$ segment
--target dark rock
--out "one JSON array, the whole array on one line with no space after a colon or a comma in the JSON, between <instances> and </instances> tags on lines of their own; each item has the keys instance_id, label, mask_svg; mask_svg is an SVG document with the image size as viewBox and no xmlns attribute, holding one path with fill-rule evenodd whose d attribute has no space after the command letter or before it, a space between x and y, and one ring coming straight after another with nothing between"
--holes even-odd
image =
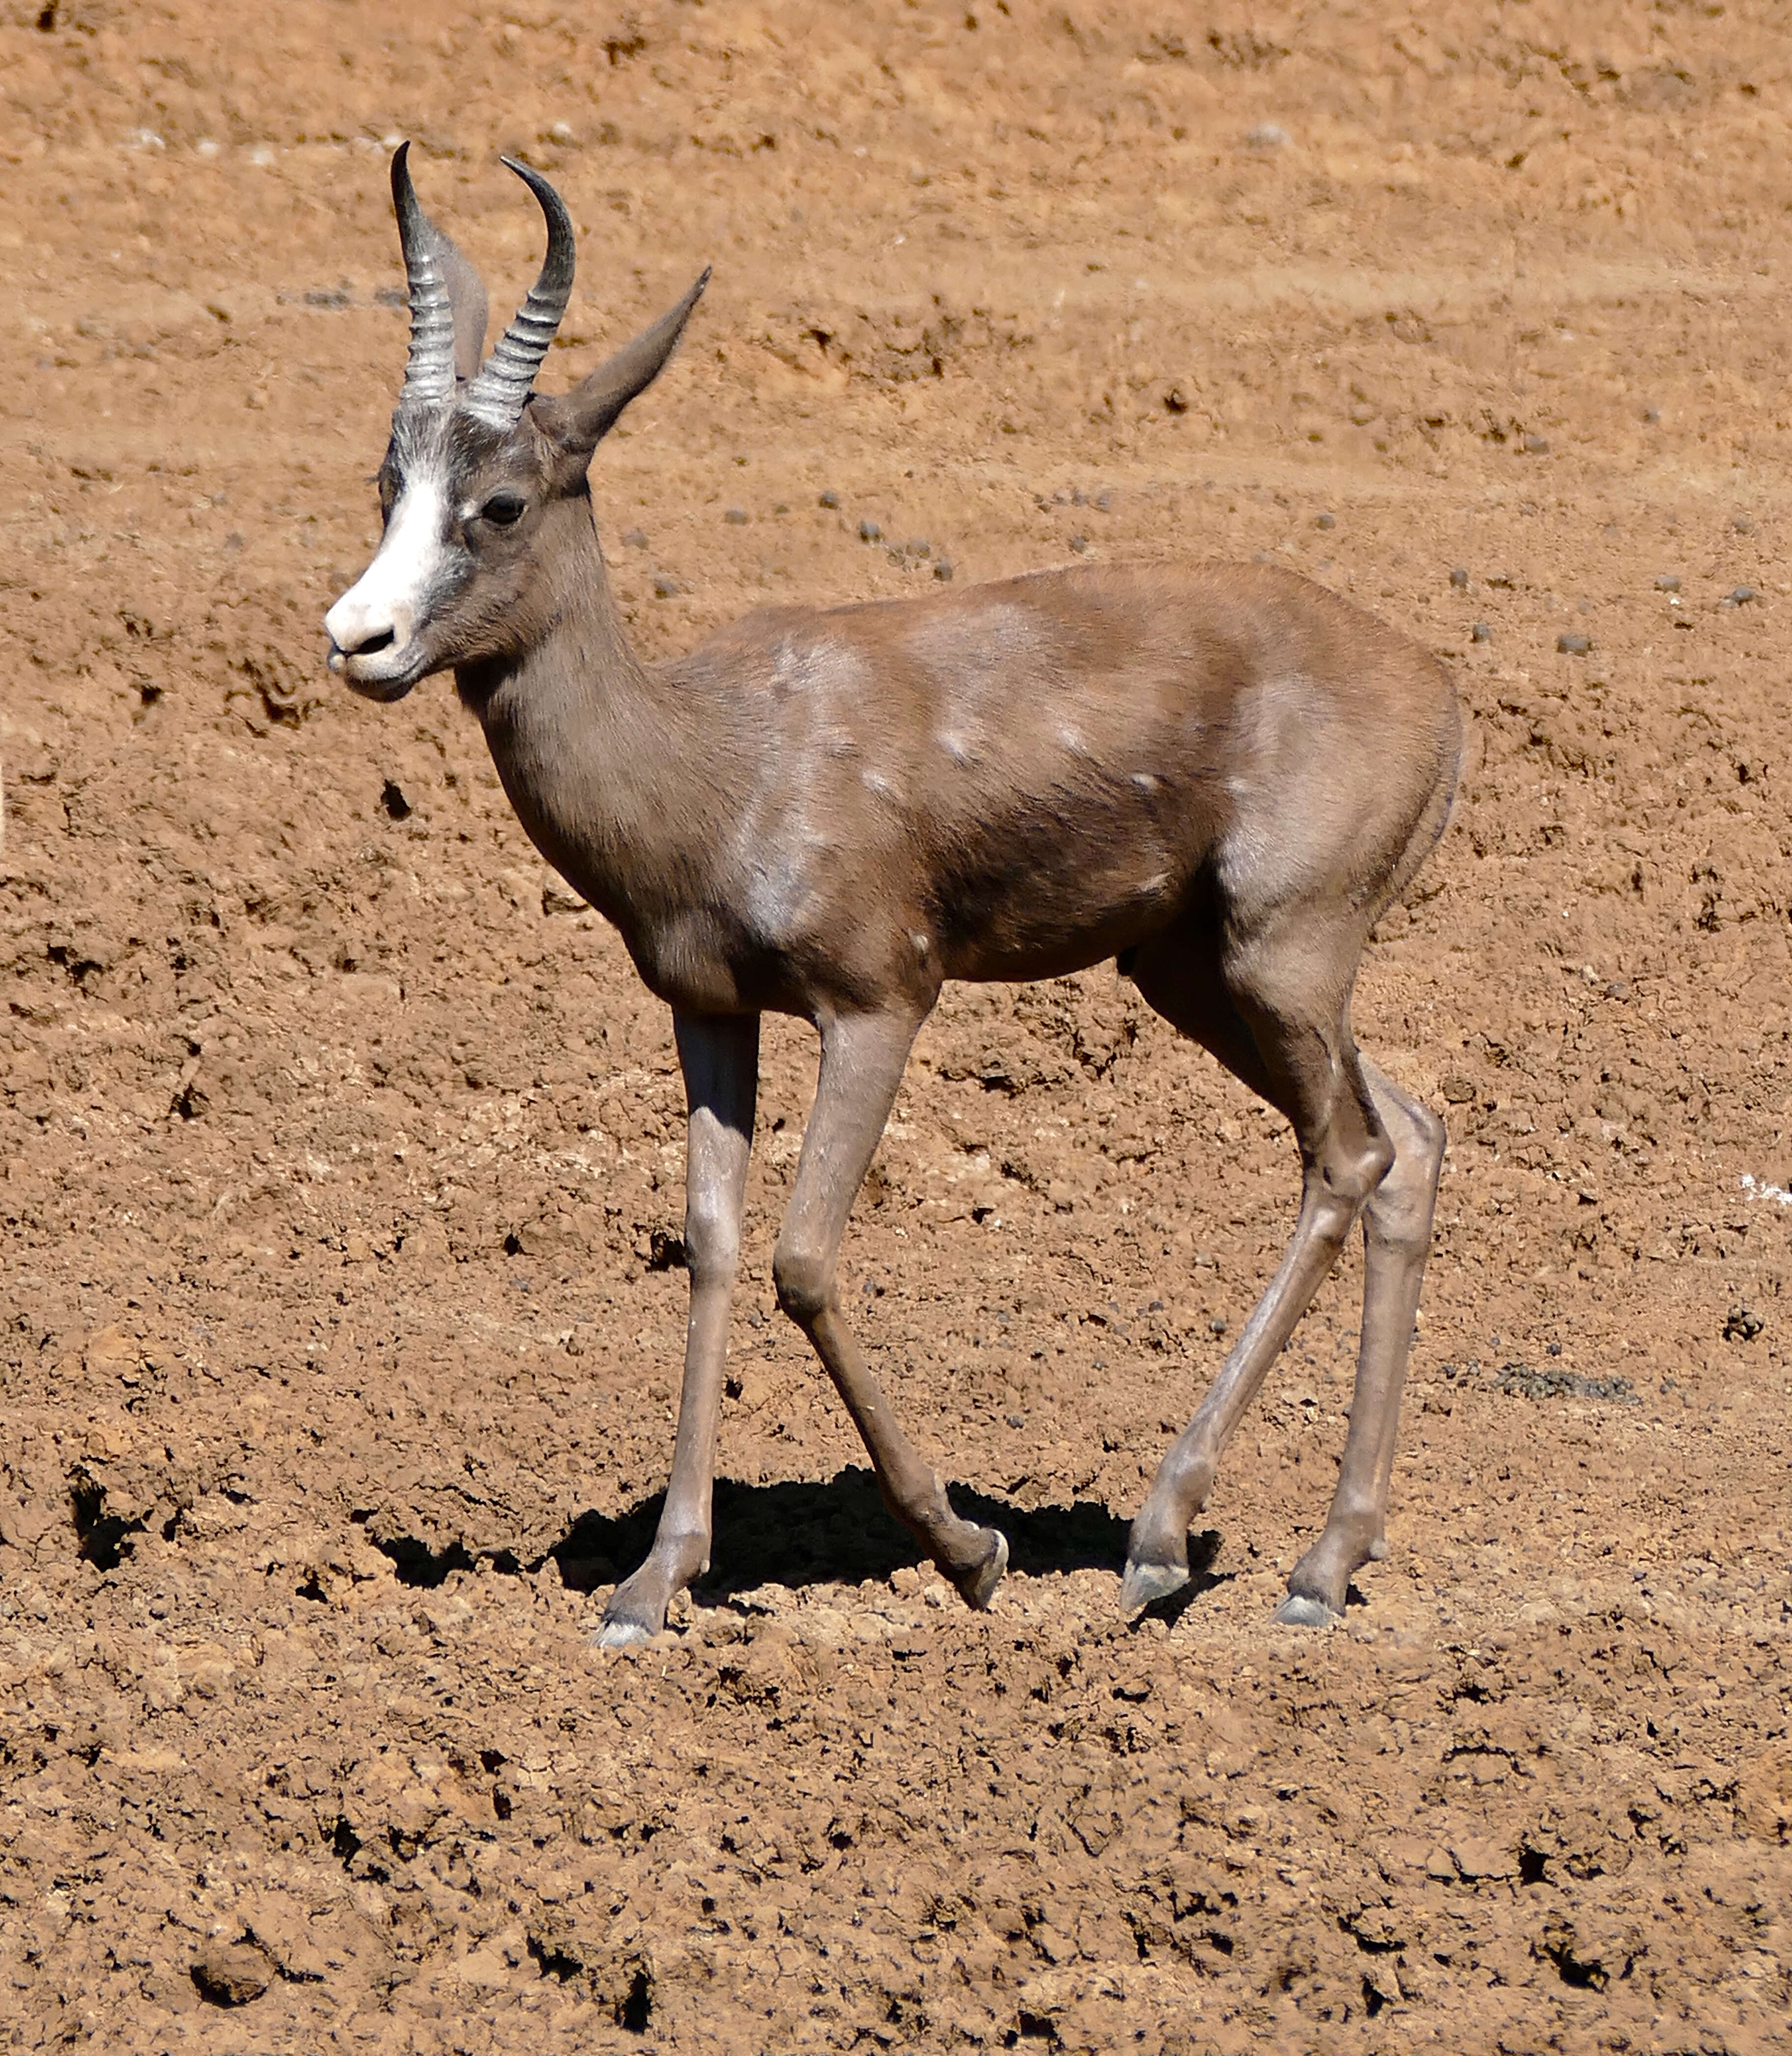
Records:
<instances>
[{"instance_id":1,"label":"dark rock","mask_svg":"<svg viewBox=\"0 0 1792 2056\"><path fill-rule=\"evenodd\" d=\"M746 525L749 517L746 511L738 507L726 509L723 519L730 525Z\"/></svg>"},{"instance_id":2,"label":"dark rock","mask_svg":"<svg viewBox=\"0 0 1792 2056\"><path fill-rule=\"evenodd\" d=\"M838 492L830 488L824 490L818 496L818 504L825 508L837 509L841 506L841 498Z\"/></svg>"},{"instance_id":3,"label":"dark rock","mask_svg":"<svg viewBox=\"0 0 1792 2056\"><path fill-rule=\"evenodd\" d=\"M1314 524L1317 529L1329 531L1335 528L1335 517L1332 513L1327 512L1319 514L1315 518Z\"/></svg>"},{"instance_id":4,"label":"dark rock","mask_svg":"<svg viewBox=\"0 0 1792 2056\"><path fill-rule=\"evenodd\" d=\"M1478 621L1472 624L1470 633L1471 641L1477 643L1484 643L1490 641L1490 629L1487 623Z\"/></svg>"},{"instance_id":5,"label":"dark rock","mask_svg":"<svg viewBox=\"0 0 1792 2056\"><path fill-rule=\"evenodd\" d=\"M1452 569L1450 574L1450 583L1454 588L1466 591L1470 583L1470 574L1466 567L1458 567Z\"/></svg>"},{"instance_id":6,"label":"dark rock","mask_svg":"<svg viewBox=\"0 0 1792 2056\"><path fill-rule=\"evenodd\" d=\"M250 2003L266 1993L273 1975L271 1962L259 1947L247 1943L224 1944L214 1943L202 1949L191 1966L192 1979L204 1999L219 2007L235 2007Z\"/></svg>"},{"instance_id":7,"label":"dark rock","mask_svg":"<svg viewBox=\"0 0 1792 2056\"><path fill-rule=\"evenodd\" d=\"M1681 580L1678 575L1671 574L1658 575L1655 580L1655 590L1666 593L1678 593L1681 587Z\"/></svg>"},{"instance_id":8,"label":"dark rock","mask_svg":"<svg viewBox=\"0 0 1792 2056\"><path fill-rule=\"evenodd\" d=\"M1086 552L1090 546L1087 536L1077 536L1072 537L1070 540L1069 547L1073 552L1080 555Z\"/></svg>"},{"instance_id":9,"label":"dark rock","mask_svg":"<svg viewBox=\"0 0 1792 2056\"><path fill-rule=\"evenodd\" d=\"M1592 647L1590 639L1582 635L1565 633L1558 635L1557 646L1559 653L1577 655L1587 654Z\"/></svg>"},{"instance_id":10,"label":"dark rock","mask_svg":"<svg viewBox=\"0 0 1792 2056\"><path fill-rule=\"evenodd\" d=\"M652 582L654 593L656 597L663 599L676 596L682 590L679 582L668 572L655 573Z\"/></svg>"},{"instance_id":11,"label":"dark rock","mask_svg":"<svg viewBox=\"0 0 1792 2056\"><path fill-rule=\"evenodd\" d=\"M858 524L858 534L861 540L868 543L876 543L881 540L883 533L880 524L866 516Z\"/></svg>"},{"instance_id":12,"label":"dark rock","mask_svg":"<svg viewBox=\"0 0 1792 2056\"><path fill-rule=\"evenodd\" d=\"M950 582L954 577L954 567L949 559L942 558L936 561L933 569L935 579L944 582Z\"/></svg>"}]
</instances>

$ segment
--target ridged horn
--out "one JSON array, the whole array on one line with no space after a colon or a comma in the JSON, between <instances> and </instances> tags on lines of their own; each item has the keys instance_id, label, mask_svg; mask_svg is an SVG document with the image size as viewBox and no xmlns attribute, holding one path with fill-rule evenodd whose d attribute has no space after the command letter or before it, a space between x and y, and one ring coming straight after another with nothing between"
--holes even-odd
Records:
<instances>
[{"instance_id":1,"label":"ridged horn","mask_svg":"<svg viewBox=\"0 0 1792 2056\"><path fill-rule=\"evenodd\" d=\"M564 204L552 184L526 165L506 157L502 161L528 184L542 208L548 228L548 248L540 274L520 310L464 392L461 409L489 426L505 433L515 427L528 399L539 366L552 342L571 296L576 262L573 229Z\"/></svg>"},{"instance_id":2,"label":"ridged horn","mask_svg":"<svg viewBox=\"0 0 1792 2056\"><path fill-rule=\"evenodd\" d=\"M421 210L408 169L409 142L399 144L390 164L392 192L408 283L411 315L409 351L400 407L435 405L449 399L455 389L455 339L453 313L441 245L445 241Z\"/></svg>"}]
</instances>

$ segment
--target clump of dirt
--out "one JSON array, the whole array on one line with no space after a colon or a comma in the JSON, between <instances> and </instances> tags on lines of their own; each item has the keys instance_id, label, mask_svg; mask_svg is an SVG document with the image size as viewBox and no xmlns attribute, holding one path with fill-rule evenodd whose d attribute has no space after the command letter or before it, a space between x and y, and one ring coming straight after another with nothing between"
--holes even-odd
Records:
<instances>
[{"instance_id":1,"label":"clump of dirt","mask_svg":"<svg viewBox=\"0 0 1792 2056\"><path fill-rule=\"evenodd\" d=\"M1777 14L1456 6L1367 22L1342 9L995 5L434 10L345 42L342 10L15 6L0 23L11 208L0 230L13 480L0 629L0 1988L10 2040L148 2053L203 2046L1767 2050L1792 2010L1787 1641L1784 342L1788 108ZM1343 591L1452 664L1472 732L1456 823L1365 966L1357 1026L1366 1048L1447 1116L1452 1133L1397 1466L1389 1559L1363 1572L1342 1630L1316 1638L1271 1625L1286 1571L1316 1532L1341 1449L1361 1265L1345 1265L1228 1456L1189 1593L1131 1628L1115 1619L1125 1521L1279 1257L1297 1167L1285 1130L1150 1014L1110 968L1021 991L951 992L920 1049L856 1221L847 1262L861 1327L900 1410L960 1504L1006 1528L1015 1569L987 1616L967 1615L884 1516L830 1396L776 1313L769 1255L813 1082L806 1031L773 1022L717 1497L715 1562L662 1643L600 1660L587 1634L640 1556L671 1448L682 1328L682 1107L669 1024L516 828L475 733L432 686L386 713L329 686L322 611L364 561L405 334L386 139L413 137L425 200L485 267L501 312L539 257L539 224L496 156L519 151L554 177L581 239L579 291L550 388L669 304L705 262L717 272L687 347L603 449L593 489L626 615L649 658L765 601L935 590L1050 561L1259 556Z\"/></svg>"}]
</instances>

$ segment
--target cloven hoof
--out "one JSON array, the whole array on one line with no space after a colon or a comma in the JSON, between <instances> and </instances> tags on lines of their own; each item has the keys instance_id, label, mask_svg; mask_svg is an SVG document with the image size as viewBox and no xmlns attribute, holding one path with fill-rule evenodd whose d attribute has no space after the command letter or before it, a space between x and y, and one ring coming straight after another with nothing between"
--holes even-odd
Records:
<instances>
[{"instance_id":1,"label":"cloven hoof","mask_svg":"<svg viewBox=\"0 0 1792 2056\"><path fill-rule=\"evenodd\" d=\"M1009 1546L1005 1536L998 1530L984 1530L991 1538L993 1547L982 1565L953 1580L966 1603L977 1611L987 1610L1009 1564Z\"/></svg>"},{"instance_id":2,"label":"cloven hoof","mask_svg":"<svg viewBox=\"0 0 1792 2056\"><path fill-rule=\"evenodd\" d=\"M625 1619L605 1619L592 1639L594 1646L601 1649L614 1650L639 1647L652 1639L652 1631L643 1623Z\"/></svg>"},{"instance_id":3,"label":"cloven hoof","mask_svg":"<svg viewBox=\"0 0 1792 2056\"><path fill-rule=\"evenodd\" d=\"M1307 1627L1324 1627L1337 1624L1343 1617L1320 1599L1292 1593L1276 1609L1274 1618L1276 1623Z\"/></svg>"},{"instance_id":4,"label":"cloven hoof","mask_svg":"<svg viewBox=\"0 0 1792 2056\"><path fill-rule=\"evenodd\" d=\"M1190 1574L1186 1568L1151 1563L1128 1561L1120 1587L1119 1607L1123 1618L1130 1619L1153 1603L1173 1595L1189 1584Z\"/></svg>"}]
</instances>

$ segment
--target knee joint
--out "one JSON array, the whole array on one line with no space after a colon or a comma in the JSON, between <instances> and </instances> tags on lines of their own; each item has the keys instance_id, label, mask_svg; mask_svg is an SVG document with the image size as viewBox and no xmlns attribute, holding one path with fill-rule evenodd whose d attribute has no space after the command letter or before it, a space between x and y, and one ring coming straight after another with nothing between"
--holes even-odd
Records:
<instances>
[{"instance_id":1,"label":"knee joint","mask_svg":"<svg viewBox=\"0 0 1792 2056\"><path fill-rule=\"evenodd\" d=\"M717 1211L687 1206L685 1224L685 1240L687 1265L694 1282L706 1283L726 1283L732 1279L738 1264L740 1245L738 1226Z\"/></svg>"},{"instance_id":2,"label":"knee joint","mask_svg":"<svg viewBox=\"0 0 1792 2056\"><path fill-rule=\"evenodd\" d=\"M780 1309L800 1325L809 1326L826 1311L831 1302L833 1279L830 1267L811 1251L779 1250L773 1257L774 1287Z\"/></svg>"}]
</instances>

